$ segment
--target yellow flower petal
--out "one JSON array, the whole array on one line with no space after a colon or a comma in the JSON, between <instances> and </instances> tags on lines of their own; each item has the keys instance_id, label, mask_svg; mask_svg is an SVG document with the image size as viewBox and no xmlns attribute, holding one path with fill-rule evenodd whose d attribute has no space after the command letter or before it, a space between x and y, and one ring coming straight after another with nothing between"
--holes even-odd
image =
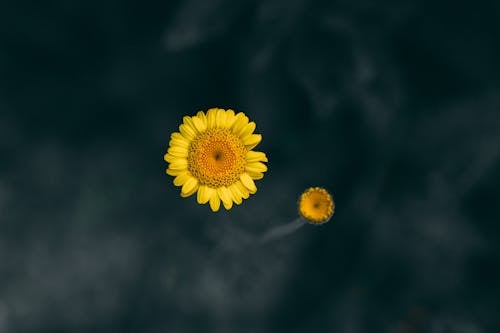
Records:
<instances>
[{"instance_id":1,"label":"yellow flower petal","mask_svg":"<svg viewBox=\"0 0 500 333\"><path fill-rule=\"evenodd\" d=\"M184 136L183 137L181 133L177 132L173 132L171 135L171 139L174 140L181 140L186 142L189 143L189 139L188 141Z\"/></svg>"},{"instance_id":2,"label":"yellow flower petal","mask_svg":"<svg viewBox=\"0 0 500 333\"><path fill-rule=\"evenodd\" d=\"M173 156L167 153L167 154L164 155L164 160L169 163L171 163L175 160L179 158L180 157Z\"/></svg>"},{"instance_id":3,"label":"yellow flower petal","mask_svg":"<svg viewBox=\"0 0 500 333\"><path fill-rule=\"evenodd\" d=\"M198 131L197 130L195 126L193 121L193 117L188 116L184 116L183 119L183 121L184 125L185 125L191 129L197 134Z\"/></svg>"},{"instance_id":4,"label":"yellow flower petal","mask_svg":"<svg viewBox=\"0 0 500 333\"><path fill-rule=\"evenodd\" d=\"M173 182L175 186L182 186L189 178L193 178L192 177L188 171L184 171L175 177Z\"/></svg>"},{"instance_id":5,"label":"yellow flower petal","mask_svg":"<svg viewBox=\"0 0 500 333\"><path fill-rule=\"evenodd\" d=\"M210 202L210 207L212 210L212 211L216 212L219 210L220 206L220 200L218 195L214 190L214 192L210 199L209 204Z\"/></svg>"},{"instance_id":6,"label":"yellow flower petal","mask_svg":"<svg viewBox=\"0 0 500 333\"><path fill-rule=\"evenodd\" d=\"M256 151L251 151L251 150L247 152L245 157L247 162L249 163L254 162L268 162L268 160L265 153Z\"/></svg>"},{"instance_id":7,"label":"yellow flower petal","mask_svg":"<svg viewBox=\"0 0 500 333\"><path fill-rule=\"evenodd\" d=\"M231 200L227 203L223 201L224 208L227 210L230 210L232 208L233 204L232 197Z\"/></svg>"},{"instance_id":8,"label":"yellow flower petal","mask_svg":"<svg viewBox=\"0 0 500 333\"><path fill-rule=\"evenodd\" d=\"M226 128L231 128L231 127L234 122L235 118L235 114L233 110L232 109L228 109L227 111L226 109L226 122L224 126Z\"/></svg>"},{"instance_id":9,"label":"yellow flower petal","mask_svg":"<svg viewBox=\"0 0 500 333\"><path fill-rule=\"evenodd\" d=\"M252 162L254 163L249 163L245 166L245 170L251 172L259 173L266 172L267 170L267 166L260 162Z\"/></svg>"},{"instance_id":10,"label":"yellow flower petal","mask_svg":"<svg viewBox=\"0 0 500 333\"><path fill-rule=\"evenodd\" d=\"M235 119L231 128L234 134L235 133L237 136L242 128L244 128L248 123L248 117L246 117L242 112L238 112L240 113L236 114Z\"/></svg>"},{"instance_id":11,"label":"yellow flower petal","mask_svg":"<svg viewBox=\"0 0 500 333\"><path fill-rule=\"evenodd\" d=\"M205 127L206 130L208 123L206 115L203 111L198 111L196 115L202 122L204 127Z\"/></svg>"},{"instance_id":12,"label":"yellow flower petal","mask_svg":"<svg viewBox=\"0 0 500 333\"><path fill-rule=\"evenodd\" d=\"M190 141L185 138L182 134L178 132L175 132L171 134L171 137L169 145L173 144L177 144L183 146L189 146Z\"/></svg>"},{"instance_id":13,"label":"yellow flower petal","mask_svg":"<svg viewBox=\"0 0 500 333\"><path fill-rule=\"evenodd\" d=\"M216 127L221 128L225 128L226 120L226 113L224 109L218 109L216 115Z\"/></svg>"},{"instance_id":14,"label":"yellow flower petal","mask_svg":"<svg viewBox=\"0 0 500 333\"><path fill-rule=\"evenodd\" d=\"M230 191L232 196L233 201L238 205L242 203L242 200L243 196L240 191L236 185L237 184L232 184L229 188Z\"/></svg>"},{"instance_id":15,"label":"yellow flower petal","mask_svg":"<svg viewBox=\"0 0 500 333\"><path fill-rule=\"evenodd\" d=\"M262 140L262 136L259 134L252 134L247 136L243 139L243 143L251 149L258 145L261 141Z\"/></svg>"},{"instance_id":16,"label":"yellow flower petal","mask_svg":"<svg viewBox=\"0 0 500 333\"><path fill-rule=\"evenodd\" d=\"M243 173L240 175L240 179L243 185L248 189L249 193L253 194L254 193L258 190L257 189L253 180L247 173Z\"/></svg>"},{"instance_id":17,"label":"yellow flower petal","mask_svg":"<svg viewBox=\"0 0 500 333\"><path fill-rule=\"evenodd\" d=\"M174 177L186 171L187 170L183 170L181 169L182 170L176 169L176 170L168 168L167 167L166 172L167 174L171 176L175 176Z\"/></svg>"},{"instance_id":18,"label":"yellow flower petal","mask_svg":"<svg viewBox=\"0 0 500 333\"><path fill-rule=\"evenodd\" d=\"M173 146L168 149L168 154L174 156L186 158L188 155L188 149L183 147L177 146Z\"/></svg>"},{"instance_id":19,"label":"yellow flower petal","mask_svg":"<svg viewBox=\"0 0 500 333\"><path fill-rule=\"evenodd\" d=\"M249 123L242 128L241 128L239 132L237 133L236 134L240 136L240 138L244 139L251 134L255 130L256 126L255 122L249 122Z\"/></svg>"},{"instance_id":20,"label":"yellow flower petal","mask_svg":"<svg viewBox=\"0 0 500 333\"><path fill-rule=\"evenodd\" d=\"M181 124L179 127L179 130L183 137L188 140L190 141L194 140L194 139L196 135L195 129L185 124Z\"/></svg>"},{"instance_id":21,"label":"yellow flower petal","mask_svg":"<svg viewBox=\"0 0 500 333\"><path fill-rule=\"evenodd\" d=\"M197 191L198 187L198 181L197 179L193 177L189 177L187 181L183 184L181 191L181 196L183 197L187 197L193 194Z\"/></svg>"},{"instance_id":22,"label":"yellow flower petal","mask_svg":"<svg viewBox=\"0 0 500 333\"><path fill-rule=\"evenodd\" d=\"M193 124L198 132L200 132L200 133L206 130L206 123L203 122L199 117L195 116L196 117L192 117L192 120Z\"/></svg>"},{"instance_id":23,"label":"yellow flower petal","mask_svg":"<svg viewBox=\"0 0 500 333\"><path fill-rule=\"evenodd\" d=\"M246 171L247 174L248 172L248 174L252 179L257 180L262 179L264 175L260 172L256 172Z\"/></svg>"},{"instance_id":24,"label":"yellow flower petal","mask_svg":"<svg viewBox=\"0 0 500 333\"><path fill-rule=\"evenodd\" d=\"M242 198L247 199L249 198L249 192L247 188L243 185L241 181L237 181L235 184L235 185L238 189L242 197Z\"/></svg>"},{"instance_id":25,"label":"yellow flower petal","mask_svg":"<svg viewBox=\"0 0 500 333\"><path fill-rule=\"evenodd\" d=\"M183 170L187 169L188 165L187 160L182 158L178 158L176 159L170 163L169 167L170 169Z\"/></svg>"},{"instance_id":26,"label":"yellow flower petal","mask_svg":"<svg viewBox=\"0 0 500 333\"><path fill-rule=\"evenodd\" d=\"M215 189L209 187L205 185L200 185L199 190L198 188L197 200L199 204L206 204L210 199L215 192Z\"/></svg>"},{"instance_id":27,"label":"yellow flower petal","mask_svg":"<svg viewBox=\"0 0 500 333\"><path fill-rule=\"evenodd\" d=\"M169 143L169 146L171 147L180 146L178 147L188 148L189 146L189 142L185 140L173 139L171 139Z\"/></svg>"},{"instance_id":28,"label":"yellow flower petal","mask_svg":"<svg viewBox=\"0 0 500 333\"><path fill-rule=\"evenodd\" d=\"M217 188L217 193L222 201L224 206L226 209L227 210L231 209L232 205L232 198L231 193L225 186Z\"/></svg>"},{"instance_id":29,"label":"yellow flower petal","mask_svg":"<svg viewBox=\"0 0 500 333\"><path fill-rule=\"evenodd\" d=\"M216 126L216 122L217 108L212 108L207 111L207 128L215 128Z\"/></svg>"}]
</instances>

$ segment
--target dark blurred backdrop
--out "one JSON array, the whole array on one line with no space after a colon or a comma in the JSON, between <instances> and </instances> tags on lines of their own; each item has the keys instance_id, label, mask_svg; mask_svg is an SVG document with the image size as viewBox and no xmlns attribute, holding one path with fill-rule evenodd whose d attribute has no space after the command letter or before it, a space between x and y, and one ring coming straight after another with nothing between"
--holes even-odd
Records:
<instances>
[{"instance_id":1,"label":"dark blurred backdrop","mask_svg":"<svg viewBox=\"0 0 500 333\"><path fill-rule=\"evenodd\" d=\"M499 333L500 263L498 189L500 182L500 6L498 1L419 1L195 0L160 1L92 0L26 1L2 0L0 8L0 332L142 332L291 333L297 332L379 333ZM214 106L246 112L264 138L258 148L269 156L269 170L258 184L259 192L241 205L215 214L192 198L183 199L165 171L164 155L170 136L184 117ZM338 206L330 223L317 227L307 225L292 234L267 244L240 247L269 229L295 220L297 195L310 185L329 188Z\"/></svg>"}]
</instances>

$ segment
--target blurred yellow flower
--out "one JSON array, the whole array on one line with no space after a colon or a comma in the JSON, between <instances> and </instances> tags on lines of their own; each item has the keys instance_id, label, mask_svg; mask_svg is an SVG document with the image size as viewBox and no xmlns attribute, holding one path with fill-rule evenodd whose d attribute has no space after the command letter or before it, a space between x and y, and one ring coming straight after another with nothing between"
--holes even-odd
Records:
<instances>
[{"instance_id":1,"label":"blurred yellow flower","mask_svg":"<svg viewBox=\"0 0 500 333\"><path fill-rule=\"evenodd\" d=\"M256 127L255 122L250 122L247 116L243 112L236 113L229 109L212 108L205 113L201 110L194 116L185 116L178 132L172 133L168 150L163 159L168 163L167 174L175 177L173 181L174 185L181 186L181 197L188 197L197 192L197 201L201 204L209 203L211 208L214 212L219 210L221 200L226 210L232 209L233 202L239 204L257 191L254 180L263 179L263 173L267 171L267 166L263 163L268 161L265 153L251 150L262 140L261 134L253 134Z\"/></svg>"},{"instance_id":2,"label":"blurred yellow flower","mask_svg":"<svg viewBox=\"0 0 500 333\"><path fill-rule=\"evenodd\" d=\"M330 194L324 188L316 187L311 187L302 193L298 202L298 207L299 215L308 222L312 224L322 224L328 221L334 213L335 203Z\"/></svg>"}]
</instances>

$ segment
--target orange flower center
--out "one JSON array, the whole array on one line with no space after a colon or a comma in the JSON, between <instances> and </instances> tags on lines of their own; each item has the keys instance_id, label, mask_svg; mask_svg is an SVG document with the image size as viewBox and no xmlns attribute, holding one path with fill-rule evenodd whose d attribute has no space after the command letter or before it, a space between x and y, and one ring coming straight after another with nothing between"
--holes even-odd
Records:
<instances>
[{"instance_id":1,"label":"orange flower center","mask_svg":"<svg viewBox=\"0 0 500 333\"><path fill-rule=\"evenodd\" d=\"M188 154L188 169L201 184L216 188L223 186L228 186L239 180L239 176L245 171L245 158L246 150L244 145L238 137L228 129L212 128L198 135L191 143Z\"/></svg>"}]
</instances>

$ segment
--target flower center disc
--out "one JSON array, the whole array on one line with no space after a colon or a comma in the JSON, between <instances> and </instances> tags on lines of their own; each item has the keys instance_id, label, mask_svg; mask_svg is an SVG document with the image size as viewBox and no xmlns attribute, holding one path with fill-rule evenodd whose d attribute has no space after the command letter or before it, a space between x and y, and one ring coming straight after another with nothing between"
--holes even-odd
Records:
<instances>
[{"instance_id":1,"label":"flower center disc","mask_svg":"<svg viewBox=\"0 0 500 333\"><path fill-rule=\"evenodd\" d=\"M239 177L245 170L245 147L241 141L237 136L227 129L214 128L207 130L196 137L192 142L189 148L188 157L188 169L198 180L201 184L216 188L223 186L228 186L238 181Z\"/></svg>"}]
</instances>

